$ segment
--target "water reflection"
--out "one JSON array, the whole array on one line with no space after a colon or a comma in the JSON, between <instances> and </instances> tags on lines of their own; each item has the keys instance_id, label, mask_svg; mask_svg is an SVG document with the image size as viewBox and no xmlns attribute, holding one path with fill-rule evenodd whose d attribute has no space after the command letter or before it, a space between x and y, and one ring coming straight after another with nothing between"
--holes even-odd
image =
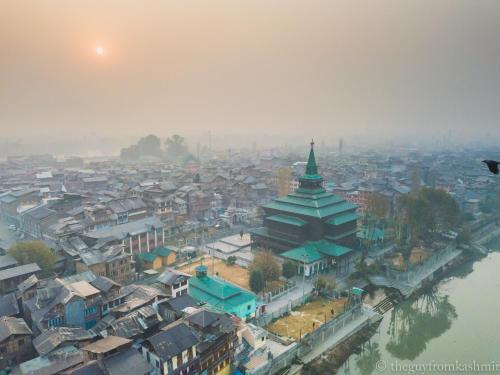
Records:
<instances>
[{"instance_id":1,"label":"water reflection","mask_svg":"<svg viewBox=\"0 0 500 375\"><path fill-rule=\"evenodd\" d=\"M356 364L358 368L361 375L370 375L375 371L377 362L381 359L380 349L378 343L370 343L365 346L364 350L357 360L356 359Z\"/></svg>"},{"instance_id":2,"label":"water reflection","mask_svg":"<svg viewBox=\"0 0 500 375\"><path fill-rule=\"evenodd\" d=\"M425 350L428 342L433 339L438 337L451 328L452 322L457 316L455 308L449 301L447 296L442 296L437 294L434 288L431 288L415 300L409 300L403 302L391 311L390 322L388 329L389 341L386 346L386 350L395 357L402 360L413 360Z\"/></svg>"}]
</instances>

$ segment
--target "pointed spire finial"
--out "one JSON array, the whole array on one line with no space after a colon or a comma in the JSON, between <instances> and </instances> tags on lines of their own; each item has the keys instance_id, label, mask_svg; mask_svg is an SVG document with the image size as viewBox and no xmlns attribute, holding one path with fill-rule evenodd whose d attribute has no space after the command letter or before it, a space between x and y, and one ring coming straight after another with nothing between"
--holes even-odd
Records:
<instances>
[{"instance_id":1,"label":"pointed spire finial","mask_svg":"<svg viewBox=\"0 0 500 375\"><path fill-rule=\"evenodd\" d=\"M311 146L310 152L306 168L306 174L309 175L316 175L318 174L317 170L317 166L314 153L314 140L312 139L310 144Z\"/></svg>"}]
</instances>

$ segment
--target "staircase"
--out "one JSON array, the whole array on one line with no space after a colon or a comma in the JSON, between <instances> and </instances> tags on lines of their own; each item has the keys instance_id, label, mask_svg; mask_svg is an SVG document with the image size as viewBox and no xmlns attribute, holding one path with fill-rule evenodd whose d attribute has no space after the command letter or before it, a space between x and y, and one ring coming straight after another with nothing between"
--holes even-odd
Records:
<instances>
[{"instance_id":1,"label":"staircase","mask_svg":"<svg viewBox=\"0 0 500 375\"><path fill-rule=\"evenodd\" d=\"M393 294L388 296L383 300L373 307L373 310L378 313L382 315L384 314L396 305L400 300L400 296L398 295Z\"/></svg>"},{"instance_id":2,"label":"staircase","mask_svg":"<svg viewBox=\"0 0 500 375\"><path fill-rule=\"evenodd\" d=\"M373 276L369 276L368 278L371 284L380 287L397 289L404 297L408 297L412 293L413 289L411 286L403 282L391 280L384 276L380 275L375 275Z\"/></svg>"}]
</instances>

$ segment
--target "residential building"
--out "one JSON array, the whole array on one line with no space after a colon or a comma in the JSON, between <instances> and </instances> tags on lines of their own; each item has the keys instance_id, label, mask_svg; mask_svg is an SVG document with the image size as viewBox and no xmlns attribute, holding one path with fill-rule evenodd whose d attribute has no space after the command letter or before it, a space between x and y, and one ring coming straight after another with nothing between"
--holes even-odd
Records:
<instances>
[{"instance_id":1,"label":"residential building","mask_svg":"<svg viewBox=\"0 0 500 375\"><path fill-rule=\"evenodd\" d=\"M186 317L185 321L189 323L190 327L196 330L199 340L196 348L199 358L201 374L212 374L231 375L231 365L233 361L238 340L237 333L237 327L233 321L232 317L226 313L219 313L204 309L200 310Z\"/></svg>"},{"instance_id":2,"label":"residential building","mask_svg":"<svg viewBox=\"0 0 500 375\"><path fill-rule=\"evenodd\" d=\"M130 348L125 350L98 360L89 361L71 372L72 375L114 375L118 374L135 375L145 375L150 374L151 367L137 350L132 348Z\"/></svg>"},{"instance_id":3,"label":"residential building","mask_svg":"<svg viewBox=\"0 0 500 375\"><path fill-rule=\"evenodd\" d=\"M163 271L156 280L156 284L160 285L166 291L168 295L174 298L188 293L188 281L191 276L187 274L182 273L171 268L168 268Z\"/></svg>"},{"instance_id":4,"label":"residential building","mask_svg":"<svg viewBox=\"0 0 500 375\"><path fill-rule=\"evenodd\" d=\"M82 280L73 282L60 279L46 281L38 288L34 297L28 300L23 300L24 314L27 322L31 324L33 331L40 333L52 327L66 326L69 327L79 327L85 329L89 329L94 326L101 316L102 304L102 298L100 290L91 285L89 282Z\"/></svg>"},{"instance_id":5,"label":"residential building","mask_svg":"<svg viewBox=\"0 0 500 375\"><path fill-rule=\"evenodd\" d=\"M257 296L254 294L216 277L207 275L207 267L203 265L196 267L196 277L190 277L188 284L188 291L189 295L199 302L205 302L214 309L220 311L235 315L241 319L245 320L255 316L257 307Z\"/></svg>"},{"instance_id":6,"label":"residential building","mask_svg":"<svg viewBox=\"0 0 500 375\"><path fill-rule=\"evenodd\" d=\"M93 272L96 276L104 276L113 280L118 283L124 283L133 280L135 272L130 255L125 252L125 245L112 245L100 250L95 249L84 252L80 254L80 259L75 262L76 273L83 272L89 270Z\"/></svg>"},{"instance_id":7,"label":"residential building","mask_svg":"<svg viewBox=\"0 0 500 375\"><path fill-rule=\"evenodd\" d=\"M4 317L0 317L0 368L4 368L13 363L19 363L27 360L33 357L34 353L32 345L32 331L23 319L3 316Z\"/></svg>"},{"instance_id":8,"label":"residential building","mask_svg":"<svg viewBox=\"0 0 500 375\"><path fill-rule=\"evenodd\" d=\"M131 340L122 337L114 336L108 336L100 340L94 342L82 348L84 355L84 361L87 362L94 360L101 360L112 355L124 350L130 348L132 344Z\"/></svg>"},{"instance_id":9,"label":"residential building","mask_svg":"<svg viewBox=\"0 0 500 375\"><path fill-rule=\"evenodd\" d=\"M32 263L24 265L8 268L0 271L0 293L6 293L17 289L18 285L33 275L37 275L41 270L39 266L35 263Z\"/></svg>"},{"instance_id":10,"label":"residential building","mask_svg":"<svg viewBox=\"0 0 500 375\"><path fill-rule=\"evenodd\" d=\"M112 241L125 246L125 251L130 255L148 252L164 246L165 236L164 231L165 225L158 217L148 217L143 219L88 233L84 234L84 241L97 243L100 240Z\"/></svg>"},{"instance_id":11,"label":"residential building","mask_svg":"<svg viewBox=\"0 0 500 375\"><path fill-rule=\"evenodd\" d=\"M152 269L152 270L161 268L167 266L172 265L176 260L176 252L167 247L160 247L162 248L157 248L149 252L140 253L139 255L144 265L144 269Z\"/></svg>"},{"instance_id":12,"label":"residential building","mask_svg":"<svg viewBox=\"0 0 500 375\"><path fill-rule=\"evenodd\" d=\"M72 346L67 346L48 354L50 355L40 356L26 362L21 363L12 370L11 375L47 375L66 374L71 373L71 370L76 368L83 363L83 354L81 350Z\"/></svg>"},{"instance_id":13,"label":"residential building","mask_svg":"<svg viewBox=\"0 0 500 375\"><path fill-rule=\"evenodd\" d=\"M185 322L172 325L167 327L162 331L145 340L142 345L142 353L147 362L155 369L153 373L158 375L197 374L199 369L199 358L197 354L197 349L198 339L196 334Z\"/></svg>"},{"instance_id":14,"label":"residential building","mask_svg":"<svg viewBox=\"0 0 500 375\"><path fill-rule=\"evenodd\" d=\"M63 347L70 346L78 348L88 345L93 338L93 335L88 331L81 328L59 327L53 327L50 329L43 332L33 340L33 345L37 353L41 356L47 355Z\"/></svg>"}]
</instances>

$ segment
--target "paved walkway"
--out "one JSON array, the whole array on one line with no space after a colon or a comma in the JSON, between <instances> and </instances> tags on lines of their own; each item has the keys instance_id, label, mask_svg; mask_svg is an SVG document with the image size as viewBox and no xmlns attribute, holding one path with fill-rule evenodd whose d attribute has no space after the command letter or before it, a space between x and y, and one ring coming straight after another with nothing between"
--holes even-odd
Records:
<instances>
[{"instance_id":1,"label":"paved walkway","mask_svg":"<svg viewBox=\"0 0 500 375\"><path fill-rule=\"evenodd\" d=\"M296 287L291 290L268 304L266 307L266 314L270 314L275 313L279 311L285 307L289 305L290 301L294 301L298 299L302 298L303 294L308 295L312 291L314 280L305 280L304 284L302 278L295 278L296 283Z\"/></svg>"}]
</instances>

